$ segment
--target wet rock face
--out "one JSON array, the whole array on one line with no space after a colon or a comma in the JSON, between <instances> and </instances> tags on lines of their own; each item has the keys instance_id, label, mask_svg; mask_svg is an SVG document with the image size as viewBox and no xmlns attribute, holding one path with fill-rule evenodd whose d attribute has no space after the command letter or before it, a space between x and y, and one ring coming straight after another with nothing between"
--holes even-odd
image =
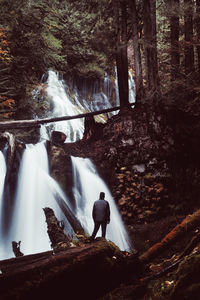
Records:
<instances>
[{"instance_id":1,"label":"wet rock face","mask_svg":"<svg viewBox=\"0 0 200 300\"><path fill-rule=\"evenodd\" d=\"M178 117L174 116L172 112L150 110L144 109L135 109L126 116L122 116L118 115L109 120L104 128L103 135L105 142L105 151L101 157L100 165L103 170L108 170L112 175L106 176L109 182L114 196L119 206L122 215L126 223L130 224L150 222L158 219L163 216L172 215L179 213L183 213L182 208L193 211L195 205L198 205L198 201L200 194L200 156L196 154L199 148L200 120L195 117L185 116L185 113L179 112Z\"/></svg>"},{"instance_id":2,"label":"wet rock face","mask_svg":"<svg viewBox=\"0 0 200 300\"><path fill-rule=\"evenodd\" d=\"M56 145L63 145L67 137L66 134L62 133L64 132L57 131L53 131L51 135L51 142Z\"/></svg>"},{"instance_id":3,"label":"wet rock face","mask_svg":"<svg viewBox=\"0 0 200 300\"><path fill-rule=\"evenodd\" d=\"M172 175L169 166L169 161L175 152L173 135L171 129L166 123L164 115L156 113L152 111L141 111L135 109L125 116L118 115L112 118L104 127L103 134L107 151L103 153L100 164L102 169L108 169L109 162L109 169L113 176L108 176L112 192L117 202L123 217L127 224L142 223L155 220L160 212L162 206L168 202L169 194L169 189L172 179Z\"/></svg>"},{"instance_id":4,"label":"wet rock face","mask_svg":"<svg viewBox=\"0 0 200 300\"><path fill-rule=\"evenodd\" d=\"M72 192L73 184L72 164L70 155L67 154L64 149L62 145L54 144L50 143L52 142L47 142L47 148L49 160L49 164L51 176L58 182L61 187L68 197L73 207L74 201L75 203L74 197Z\"/></svg>"}]
</instances>

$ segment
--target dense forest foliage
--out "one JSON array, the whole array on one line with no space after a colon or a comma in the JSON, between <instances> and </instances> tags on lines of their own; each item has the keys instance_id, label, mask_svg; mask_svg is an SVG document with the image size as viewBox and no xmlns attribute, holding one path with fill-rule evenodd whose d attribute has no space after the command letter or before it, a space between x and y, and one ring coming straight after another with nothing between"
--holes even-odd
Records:
<instances>
[{"instance_id":1,"label":"dense forest foliage","mask_svg":"<svg viewBox=\"0 0 200 300\"><path fill-rule=\"evenodd\" d=\"M29 98L34 85L38 83L43 73L52 68L62 72L66 77L97 78L103 78L105 72L112 73L115 63L118 71L119 91L122 105L128 105L128 68L132 70L135 78L138 101L146 102L153 96L157 95L156 99L160 99L160 94L167 96L170 92L170 100L174 92L179 94L182 99L189 95L195 106L195 97L198 92L200 64L200 2L191 0L149 1L135 1L131 0L105 1L90 0L86 1L31 1L20 0L14 1L7 1L1 0L0 35L0 57L1 71L0 84L1 112L12 114L19 102ZM181 98L179 105L187 105Z\"/></svg>"}]
</instances>

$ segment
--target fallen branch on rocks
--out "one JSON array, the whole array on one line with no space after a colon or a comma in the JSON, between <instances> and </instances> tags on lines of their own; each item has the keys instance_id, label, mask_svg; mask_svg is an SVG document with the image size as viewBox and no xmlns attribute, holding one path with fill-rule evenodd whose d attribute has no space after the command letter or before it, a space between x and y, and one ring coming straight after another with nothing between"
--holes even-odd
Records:
<instances>
[{"instance_id":1,"label":"fallen branch on rocks","mask_svg":"<svg viewBox=\"0 0 200 300\"><path fill-rule=\"evenodd\" d=\"M60 194L55 194L55 197L58 204L66 217L74 231L77 234L85 235L85 232L80 222L73 213L69 207L66 203L59 195Z\"/></svg>"},{"instance_id":2,"label":"fallen branch on rocks","mask_svg":"<svg viewBox=\"0 0 200 300\"><path fill-rule=\"evenodd\" d=\"M59 223L59 222L55 216L53 211L51 208L45 207L47 208L43 208L46 217L47 227L47 232L49 236L51 242L51 246L54 250L54 252L65 249L70 248L70 240L68 236L64 233L64 225Z\"/></svg>"},{"instance_id":3,"label":"fallen branch on rocks","mask_svg":"<svg viewBox=\"0 0 200 300\"><path fill-rule=\"evenodd\" d=\"M180 224L173 228L173 230L168 233L162 240L154 245L138 258L144 263L146 263L151 259L152 259L163 251L174 242L188 232L189 232L200 224L200 210L197 210L196 212L191 215L188 215Z\"/></svg>"}]
</instances>

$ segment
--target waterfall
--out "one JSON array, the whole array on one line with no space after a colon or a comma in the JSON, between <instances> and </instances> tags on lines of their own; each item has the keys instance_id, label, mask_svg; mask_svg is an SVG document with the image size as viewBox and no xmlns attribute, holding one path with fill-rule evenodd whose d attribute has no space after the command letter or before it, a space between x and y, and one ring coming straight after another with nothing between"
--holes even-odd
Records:
<instances>
[{"instance_id":1,"label":"waterfall","mask_svg":"<svg viewBox=\"0 0 200 300\"><path fill-rule=\"evenodd\" d=\"M56 202L56 194L66 202L70 208L70 204L60 187L56 182L49 174L48 157L44 141L35 145L27 144L21 162L20 166L17 191L16 195L14 213L10 232L5 240L4 250L1 254L1 259L9 258L13 255L11 247L11 241L21 241L21 252L25 254L25 255L50 250L51 248L46 226L45 215L43 211L43 207L49 207L53 209L58 220L63 220L65 224L65 230L72 233L72 229L63 213Z\"/></svg>"},{"instance_id":2,"label":"waterfall","mask_svg":"<svg viewBox=\"0 0 200 300\"><path fill-rule=\"evenodd\" d=\"M4 156L2 152L0 150L0 211L2 211L2 203L3 193L4 187L4 183L6 172L6 164Z\"/></svg>"},{"instance_id":3,"label":"waterfall","mask_svg":"<svg viewBox=\"0 0 200 300\"><path fill-rule=\"evenodd\" d=\"M67 94L65 90L65 84L63 80L59 80L58 74L51 70L49 70L48 74L47 85L47 89L46 89L49 100L51 104L52 110L49 114L53 117L72 116L83 112L81 107L77 106L72 103L70 98ZM66 141L70 142L75 141L82 138L83 133L84 129L84 122L82 118L78 119L58 122L56 122L48 126L42 126L41 136L48 139L48 131L56 130L64 132L67 136Z\"/></svg>"},{"instance_id":4,"label":"waterfall","mask_svg":"<svg viewBox=\"0 0 200 300\"><path fill-rule=\"evenodd\" d=\"M3 197L4 185L6 173L6 164L4 156L2 152L0 150L0 221L1 219L2 220L3 202ZM0 258L3 255L4 251L4 244L2 242L3 240L2 227L1 220L0 224L0 241L1 239L0 248Z\"/></svg>"},{"instance_id":5,"label":"waterfall","mask_svg":"<svg viewBox=\"0 0 200 300\"><path fill-rule=\"evenodd\" d=\"M69 201L57 182L49 175L49 168L48 157L44 140L49 139L52 130L62 131L67 135L66 142L72 142L82 138L84 129L84 119L74 119L76 120L64 121L53 124L42 126L41 133L41 141L37 145L27 144L20 163L17 190L14 205L14 211L9 231L6 237L2 237L0 232L1 243L0 248L0 259L5 259L13 256L11 241L21 241L21 250L25 255L50 250L50 243L47 230L43 208L48 207L52 208L58 220L63 220L65 224L65 231L72 235L73 231L70 225L56 201L56 195L63 199L69 207L79 219L87 233L90 235L93 229L92 210L93 203L98 198L101 191L105 192L106 198L109 202L111 209L111 222L107 228L107 238L117 244L122 250L129 249L129 243L128 236L117 208L110 192L104 181L100 177L94 165L89 159L85 159L72 157L74 182L73 191L76 202L75 209L71 206ZM51 108L47 115L53 117L68 115L74 115L82 112L96 110L111 106L110 100L107 94L111 93L108 76L104 79L104 92L98 90L98 86L95 86L93 95L91 97L92 101L87 102L85 98L81 98L78 89L74 87L73 100L66 91L66 83L54 72L49 70L47 79L47 86L46 90ZM2 211L2 196L6 169L4 155L0 151L0 161L1 165L0 176L0 214ZM105 121L104 117L100 117L99 121Z\"/></svg>"},{"instance_id":6,"label":"waterfall","mask_svg":"<svg viewBox=\"0 0 200 300\"><path fill-rule=\"evenodd\" d=\"M76 202L76 206L75 211L77 217L80 221L84 229L91 235L94 227L93 222L92 215L92 211L93 205L95 200L99 199L100 192L105 192L105 199L109 202L111 213L111 222L107 227L107 231L106 238L110 240L116 244L122 250L129 250L130 245L128 235L126 231L120 215L117 208L114 200L107 186L98 173L95 166L89 159L85 159L76 157L72 157L73 169L74 181L74 185L73 190ZM98 234L101 234L100 229Z\"/></svg>"},{"instance_id":7,"label":"waterfall","mask_svg":"<svg viewBox=\"0 0 200 300\"><path fill-rule=\"evenodd\" d=\"M42 80L46 79L47 86L46 90L49 101L51 105L51 110L47 115L53 117L70 116L77 115L77 114L96 111L109 108L120 105L116 69L115 72L115 80L114 84L106 72L104 78L103 89L101 89L99 84L95 83L90 88L85 82L80 89L75 85L66 84L64 80L59 78L59 74L50 69L48 72L48 76L43 76ZM41 137L47 139L48 139L52 130L56 130L64 132L67 135L66 142L73 142L82 138L84 130L84 118L58 122L47 126L47 125L41 127ZM132 74L129 70L129 103L135 103L135 85ZM107 116L112 116L118 112L113 112L106 115L99 115L95 116L95 121L105 123L107 119ZM112 99L113 91L115 88L115 101Z\"/></svg>"}]
</instances>

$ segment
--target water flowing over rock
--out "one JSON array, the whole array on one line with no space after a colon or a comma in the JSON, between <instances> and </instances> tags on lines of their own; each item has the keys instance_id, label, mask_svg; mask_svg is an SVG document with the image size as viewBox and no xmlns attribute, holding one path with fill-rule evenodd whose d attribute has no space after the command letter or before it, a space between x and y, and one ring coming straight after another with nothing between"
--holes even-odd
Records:
<instances>
[{"instance_id":1,"label":"water flowing over rock","mask_svg":"<svg viewBox=\"0 0 200 300\"><path fill-rule=\"evenodd\" d=\"M129 249L129 239L124 226L108 188L101 178L100 178L90 160L81 161L77 158L72 159L72 161L80 161L75 163L76 167L76 174L81 174L74 176L74 183L73 191L69 192L70 188L72 189L72 178L66 190L62 190L68 177L63 177L63 185L59 186L56 180L62 176L51 161L51 155L49 154L53 148L59 147L63 148L63 143L72 145L74 141L79 140L83 137L84 127L84 119L77 119L75 120L59 122L51 125L42 126L41 131L41 141L35 145L31 144L26 144L26 148L22 157L20 164L16 196L13 200L13 212L11 220L8 225L7 234L3 237L4 247L4 252L0 258L1 260L12 256L11 247L11 241L21 241L21 250L25 255L50 250L50 245L43 210L44 207L50 207L54 212L58 220L63 220L65 224L65 230L71 235L75 234L62 208L61 202L66 204L70 211L75 214L88 234L90 234L93 226L91 206L93 202L97 199L100 192L104 190L112 206L112 212L111 223L108 227L108 239L115 242L122 250ZM50 110L47 116L52 116L73 115L88 110L97 110L103 99L103 108L110 107L109 98L103 93L97 93L93 95L93 101L89 102L89 107L80 103L80 98L77 96L72 100L66 92L66 86L64 81L54 71L49 71L47 81L45 84L46 96L50 104ZM53 140L54 146L47 147L43 139L49 140L52 131L63 133L62 138L62 143L55 143L55 139ZM94 184L87 186L87 179L82 175L86 173L93 180ZM63 158L63 169L65 170L64 163L68 161L70 157L64 153ZM80 212L83 206L88 207L81 212L87 216L81 216ZM76 197L79 192L79 201L81 195L83 195L81 204ZM105 118L100 116L99 120L105 123ZM108 85L105 85L109 94ZM78 188L81 182L81 190ZM67 170L68 176L70 172ZM53 175L54 179L49 175ZM50 158L50 163L47 159ZM78 180L80 176L81 181Z\"/></svg>"},{"instance_id":2,"label":"water flowing over rock","mask_svg":"<svg viewBox=\"0 0 200 300\"><path fill-rule=\"evenodd\" d=\"M71 233L71 227L59 207L55 199L55 194L58 193L62 199L67 201L64 194L56 182L50 177L48 169L48 158L44 142L35 145L27 144L21 163L19 172L18 187L15 202L14 214L10 226L9 234L5 238L6 246L6 257L11 257L11 241L14 240L18 241L21 240L21 251L25 254L35 253L45 251L50 249L49 239L47 235L47 231L45 223L45 217L42 209L47 206L49 206L57 212L58 219L65 221L66 229Z\"/></svg>"},{"instance_id":3,"label":"water flowing over rock","mask_svg":"<svg viewBox=\"0 0 200 300\"><path fill-rule=\"evenodd\" d=\"M116 244L120 249L125 250L130 250L130 243L128 235L126 231L122 220L117 208L114 200L108 188L105 183L100 177L94 164L88 159L72 157L73 170L74 178L74 185L73 189L76 202L75 212L77 217L81 222L86 231L91 235L93 230L93 221L91 217L92 212L92 208L95 200L99 199L100 192L104 191L106 196L106 200L109 202L111 211L111 221L107 228L107 233L106 238L110 240Z\"/></svg>"},{"instance_id":4,"label":"water flowing over rock","mask_svg":"<svg viewBox=\"0 0 200 300\"><path fill-rule=\"evenodd\" d=\"M2 241L2 220L3 204L3 197L4 185L6 173L6 162L3 154L0 150L0 221L1 219L0 228L0 238ZM2 242L0 245L0 256L1 258L3 249L2 244Z\"/></svg>"},{"instance_id":5,"label":"water flowing over rock","mask_svg":"<svg viewBox=\"0 0 200 300\"><path fill-rule=\"evenodd\" d=\"M0 172L0 202L1 204L3 192L4 186L4 182L6 174L6 164L4 156L2 152L0 150L0 167L1 165Z\"/></svg>"}]
</instances>

